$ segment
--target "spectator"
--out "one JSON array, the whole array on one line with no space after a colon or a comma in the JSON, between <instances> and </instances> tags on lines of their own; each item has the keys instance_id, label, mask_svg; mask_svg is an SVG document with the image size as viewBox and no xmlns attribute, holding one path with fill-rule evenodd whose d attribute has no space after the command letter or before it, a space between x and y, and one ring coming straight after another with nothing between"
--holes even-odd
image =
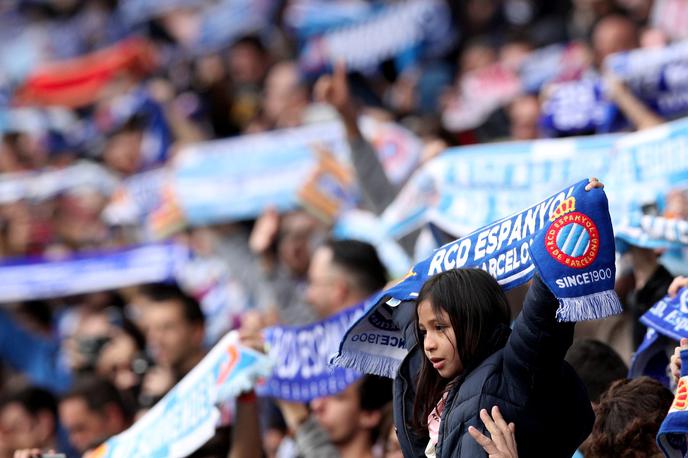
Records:
<instances>
[{"instance_id":1,"label":"spectator","mask_svg":"<svg viewBox=\"0 0 688 458\"><path fill-rule=\"evenodd\" d=\"M18 389L6 395L0 402L0 452L3 458L10 457L15 451L28 448L51 449L59 449L57 402L54 396L48 391L41 388L27 386Z\"/></svg>"},{"instance_id":2,"label":"spectator","mask_svg":"<svg viewBox=\"0 0 688 458\"><path fill-rule=\"evenodd\" d=\"M591 402L594 407L598 403L601 395L616 381L625 378L628 372L628 368L621 358L610 346L595 340L590 339L575 341L568 351L565 359L574 369L585 385Z\"/></svg>"},{"instance_id":3,"label":"spectator","mask_svg":"<svg viewBox=\"0 0 688 458\"><path fill-rule=\"evenodd\" d=\"M618 380L601 396L599 404L595 407L596 419L591 435L582 448L585 457L655 457L662 456L655 439L660 426L673 400L673 394L658 382L648 377L640 377L632 380Z\"/></svg>"},{"instance_id":4,"label":"spectator","mask_svg":"<svg viewBox=\"0 0 688 458\"><path fill-rule=\"evenodd\" d=\"M87 377L77 381L69 392L62 396L59 402L59 417L68 435L70 442L78 452L83 453L94 448L109 438L125 430L131 423L131 417L119 392L111 383L103 379L95 377Z\"/></svg>"},{"instance_id":5,"label":"spectator","mask_svg":"<svg viewBox=\"0 0 688 458\"><path fill-rule=\"evenodd\" d=\"M171 371L176 382L189 372L201 360L205 353L203 346L204 336L204 324L205 318L198 302L180 290L177 286L158 284L146 287L143 293L148 299L144 313L144 328L148 349L155 364Z\"/></svg>"},{"instance_id":6,"label":"spectator","mask_svg":"<svg viewBox=\"0 0 688 458\"><path fill-rule=\"evenodd\" d=\"M304 210L291 211L281 216L273 209L267 209L256 222L249 243L254 254L260 256L263 269L261 278L268 290L273 302L262 308L275 308L280 322L286 324L301 324L308 323L316 319L316 315L306 303L304 297L306 277L314 248L324 235L324 228L316 219ZM272 248L276 248L276 255L272 252Z\"/></svg>"},{"instance_id":7,"label":"spectator","mask_svg":"<svg viewBox=\"0 0 688 458\"><path fill-rule=\"evenodd\" d=\"M371 458L373 454L373 446L378 440L385 408L392 397L391 380L371 375L366 375L336 395L312 400L311 405L311 414L302 406L290 403L280 402L288 426L294 433L299 458L313 458L326 456L336 458Z\"/></svg>"},{"instance_id":8,"label":"spectator","mask_svg":"<svg viewBox=\"0 0 688 458\"><path fill-rule=\"evenodd\" d=\"M612 14L604 17L597 22L593 28L591 41L594 55L594 62L597 68L601 69L605 58L614 53L624 51L628 51L638 47L639 32L637 27L633 21L625 16L616 14Z\"/></svg>"},{"instance_id":9,"label":"spectator","mask_svg":"<svg viewBox=\"0 0 688 458\"><path fill-rule=\"evenodd\" d=\"M659 261L659 255L655 250L636 246L631 246L628 254L631 260L635 282L635 288L626 299L626 304L633 317L633 348L637 348L642 341L647 328L639 322L639 318L653 305L665 296L674 277Z\"/></svg>"},{"instance_id":10,"label":"spectator","mask_svg":"<svg viewBox=\"0 0 688 458\"><path fill-rule=\"evenodd\" d=\"M315 251L309 270L306 298L321 318L329 316L359 303L383 287L387 281L387 273L373 246L367 243L355 240L338 240L325 243Z\"/></svg>"}]
</instances>

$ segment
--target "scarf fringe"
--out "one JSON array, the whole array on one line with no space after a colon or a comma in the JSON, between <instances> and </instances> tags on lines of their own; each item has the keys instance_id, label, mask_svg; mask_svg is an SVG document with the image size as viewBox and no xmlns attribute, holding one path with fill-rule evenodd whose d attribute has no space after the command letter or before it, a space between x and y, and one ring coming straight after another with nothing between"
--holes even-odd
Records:
<instances>
[{"instance_id":1,"label":"scarf fringe","mask_svg":"<svg viewBox=\"0 0 688 458\"><path fill-rule=\"evenodd\" d=\"M604 291L582 296L559 298L560 305L556 312L556 319L561 322L575 322L600 319L619 314L623 311L619 298L614 290L606 290Z\"/></svg>"},{"instance_id":2,"label":"scarf fringe","mask_svg":"<svg viewBox=\"0 0 688 458\"><path fill-rule=\"evenodd\" d=\"M394 379L401 363L401 361L395 358L359 352L350 352L340 353L330 359L330 364L346 368L350 368L363 373L371 374Z\"/></svg>"}]
</instances>

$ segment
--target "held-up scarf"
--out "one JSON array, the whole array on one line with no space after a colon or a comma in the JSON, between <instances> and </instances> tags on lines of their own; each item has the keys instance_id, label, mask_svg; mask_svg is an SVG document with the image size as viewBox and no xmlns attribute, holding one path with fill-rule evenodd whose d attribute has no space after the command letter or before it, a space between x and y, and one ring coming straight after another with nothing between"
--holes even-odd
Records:
<instances>
[{"instance_id":1,"label":"held-up scarf","mask_svg":"<svg viewBox=\"0 0 688 458\"><path fill-rule=\"evenodd\" d=\"M422 286L430 276L452 269L466 267L480 268L490 273L506 291L529 281L537 267L543 280L559 300L560 306L555 315L561 321L575 321L601 318L621 312L621 305L613 289L615 276L614 255L614 237L605 193L601 189L583 190L588 182L584 180L515 215L500 220L436 250L431 257L415 265L400 283L378 294L369 304L364 315L348 330L332 363L364 372L393 377L406 353L405 349L391 344L392 338L401 339L402 333L391 320L392 309L397 306L412 307Z\"/></svg>"},{"instance_id":2,"label":"held-up scarf","mask_svg":"<svg viewBox=\"0 0 688 458\"><path fill-rule=\"evenodd\" d=\"M359 378L361 374L353 370L339 367L328 366L329 359L337 350L339 342L347 329L363 313L364 305L358 304L335 315L315 323L303 326L276 326L266 329L264 333L269 355L275 364L273 372L257 389L260 395L296 402L307 402L318 397L335 395Z\"/></svg>"},{"instance_id":3,"label":"held-up scarf","mask_svg":"<svg viewBox=\"0 0 688 458\"><path fill-rule=\"evenodd\" d=\"M642 375L647 375L656 379L668 387L669 381L666 370L669 360L666 349L676 345L681 338L688 338L688 288L682 288L674 298L666 296L650 308L640 319L641 323L647 326L648 330L643 341L634 354L629 373L630 378Z\"/></svg>"},{"instance_id":4,"label":"held-up scarf","mask_svg":"<svg viewBox=\"0 0 688 458\"><path fill-rule=\"evenodd\" d=\"M628 251L631 245L644 248L653 249L660 249L681 248L688 244L688 221L679 219L673 219L650 215L644 215L636 213L624 219L615 229L616 248L619 253L623 254Z\"/></svg>"}]
</instances>

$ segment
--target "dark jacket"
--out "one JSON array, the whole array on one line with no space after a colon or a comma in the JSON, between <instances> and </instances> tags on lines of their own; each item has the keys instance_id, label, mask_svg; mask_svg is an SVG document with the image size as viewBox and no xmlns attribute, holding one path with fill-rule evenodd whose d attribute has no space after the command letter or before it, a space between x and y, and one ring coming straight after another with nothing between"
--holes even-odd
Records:
<instances>
[{"instance_id":1,"label":"dark jacket","mask_svg":"<svg viewBox=\"0 0 688 458\"><path fill-rule=\"evenodd\" d=\"M446 406L442 414L437 452L437 458L452 457L472 458L486 456L485 452L467 433L468 426L474 426L490 437L479 418L479 410L498 405L506 421L516 423L516 440L520 457L570 458L592 429L594 417L585 387L573 370L563 359L573 339L574 323L559 323L554 319L558 302L541 280L536 276L525 300L523 309L514 323L511 334L503 347L496 350L474 369L460 378L448 394ZM417 434L411 429L416 379L424 355L421 345L414 345L403 362L395 379L394 408L395 423L400 443L405 457L424 457L424 450L429 439L426 434ZM415 342L413 318L415 313L414 307L398 308L394 319L404 332L407 342Z\"/></svg>"},{"instance_id":2,"label":"dark jacket","mask_svg":"<svg viewBox=\"0 0 688 458\"><path fill-rule=\"evenodd\" d=\"M637 349L642 342L648 328L639 321L640 317L667 294L668 288L672 282L674 277L663 265L659 264L656 269L646 283L641 289L633 291L627 299L627 306L631 311L633 315L633 348Z\"/></svg>"}]
</instances>

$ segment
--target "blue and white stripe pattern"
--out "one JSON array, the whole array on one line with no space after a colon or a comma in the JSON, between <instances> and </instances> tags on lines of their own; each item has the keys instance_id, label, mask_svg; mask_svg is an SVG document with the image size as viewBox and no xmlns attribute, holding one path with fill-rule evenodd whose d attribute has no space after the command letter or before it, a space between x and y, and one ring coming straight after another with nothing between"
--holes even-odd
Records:
<instances>
[{"instance_id":1,"label":"blue and white stripe pattern","mask_svg":"<svg viewBox=\"0 0 688 458\"><path fill-rule=\"evenodd\" d=\"M589 234L582 225L575 223L571 223L563 228L558 235L556 242L558 247L566 254L572 257L580 257L587 251L589 244Z\"/></svg>"}]
</instances>

